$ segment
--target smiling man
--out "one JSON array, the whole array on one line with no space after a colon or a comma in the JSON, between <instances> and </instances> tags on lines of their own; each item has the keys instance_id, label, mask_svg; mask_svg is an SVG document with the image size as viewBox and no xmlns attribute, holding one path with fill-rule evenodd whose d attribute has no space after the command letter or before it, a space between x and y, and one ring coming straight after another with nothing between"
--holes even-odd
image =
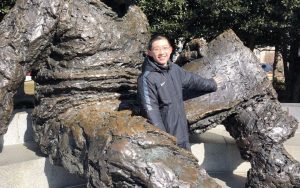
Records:
<instances>
[{"instance_id":1,"label":"smiling man","mask_svg":"<svg viewBox=\"0 0 300 188\"><path fill-rule=\"evenodd\" d=\"M183 89L189 89L196 90L200 92L212 92L217 90L217 85L223 80L218 77L207 79L193 73L187 72L177 65L170 61L170 57L173 49L169 40L166 36L160 35L155 35L150 39L146 57L142 67L142 73L138 79L138 92L143 116L147 118L149 122L164 131L171 134L176 137L178 146L186 149L190 151L191 150L189 141L188 128L186 116L184 109L183 98Z\"/></svg>"}]
</instances>

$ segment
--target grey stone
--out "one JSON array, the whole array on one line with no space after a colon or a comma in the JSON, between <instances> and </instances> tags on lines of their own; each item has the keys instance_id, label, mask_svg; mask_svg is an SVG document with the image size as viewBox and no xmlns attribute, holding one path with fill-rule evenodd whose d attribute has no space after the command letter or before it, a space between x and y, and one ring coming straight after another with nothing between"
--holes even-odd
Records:
<instances>
[{"instance_id":1,"label":"grey stone","mask_svg":"<svg viewBox=\"0 0 300 188\"><path fill-rule=\"evenodd\" d=\"M287 153L283 146L283 142L293 136L298 126L298 122L293 116L289 116L287 112L283 110L277 99L276 93L266 75L260 67L259 61L251 51L247 48L242 43L232 30L228 30L208 44L207 56L202 59L193 61L185 65L186 69L207 77L218 75L223 76L223 82L219 87L217 92L207 94L187 100L185 104L189 122L191 127L191 131L195 133L201 133L219 124L223 124L232 137L234 137L243 159L248 160L251 164L251 168L248 173L248 180L246 187L300 187L300 164ZM187 98L188 98L195 94L188 93Z\"/></svg>"},{"instance_id":2,"label":"grey stone","mask_svg":"<svg viewBox=\"0 0 300 188\"><path fill-rule=\"evenodd\" d=\"M61 165L70 172L86 178L90 187L219 187L197 163L196 158L189 152L176 146L175 138L147 123L146 119L139 116L136 104L136 81L142 61L142 54L148 40L147 19L139 8L131 4L131 1L102 1L92 0L72 1L52 0L48 1L36 0L29 1L20 0L1 23L0 32L0 114L0 130L3 135L6 131L8 122L12 112L12 97L23 80L27 71L31 71L36 82L36 105L33 111L33 128L35 139L43 153L48 155L51 163ZM231 135L235 138L243 159L250 161L252 167L248 173L247 187L299 187L299 163L291 158L284 149L282 143L293 135L298 125L296 119L284 112L277 100L276 94L253 53L247 49L232 31L227 31L208 44L203 58L185 65L186 69L200 74L205 77L222 75L224 79L217 92L193 98L200 93L187 93L185 105L192 133L200 133L218 124L224 124Z\"/></svg>"},{"instance_id":3,"label":"grey stone","mask_svg":"<svg viewBox=\"0 0 300 188\"><path fill-rule=\"evenodd\" d=\"M17 2L15 6L1 23L0 38L0 55L1 79L0 102L1 134L5 133L8 120L10 116L12 107L11 99L18 86L24 79L25 72L31 71L36 84L36 105L32 113L34 137L42 152L47 155L52 164L61 165L70 172L86 178L88 187L220 187L198 164L196 159L192 154L176 146L175 138L150 125L143 117L135 116L136 110L136 81L142 61L142 55L149 38L147 19L140 9L128 1L109 1L87 0L75 1L52 0L48 1L36 0L28 1L22 0Z\"/></svg>"}]
</instances>

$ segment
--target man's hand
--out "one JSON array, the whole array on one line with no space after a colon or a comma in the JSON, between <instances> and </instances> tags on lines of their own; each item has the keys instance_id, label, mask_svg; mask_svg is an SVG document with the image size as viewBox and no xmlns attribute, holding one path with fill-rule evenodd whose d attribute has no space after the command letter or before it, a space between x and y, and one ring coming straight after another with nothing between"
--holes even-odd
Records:
<instances>
[{"instance_id":1,"label":"man's hand","mask_svg":"<svg viewBox=\"0 0 300 188\"><path fill-rule=\"evenodd\" d=\"M218 89L223 81L224 83L224 79L223 76L217 75L213 77L213 78L217 84Z\"/></svg>"}]
</instances>

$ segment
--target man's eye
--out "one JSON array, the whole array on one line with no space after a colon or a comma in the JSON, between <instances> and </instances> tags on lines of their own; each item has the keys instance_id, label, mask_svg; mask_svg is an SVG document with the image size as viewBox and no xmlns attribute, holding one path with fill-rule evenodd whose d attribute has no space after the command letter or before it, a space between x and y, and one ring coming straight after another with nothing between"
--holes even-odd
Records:
<instances>
[{"instance_id":1,"label":"man's eye","mask_svg":"<svg viewBox=\"0 0 300 188\"><path fill-rule=\"evenodd\" d=\"M154 53L155 52L163 51L167 51L171 48L167 46L165 47L157 48L153 48Z\"/></svg>"}]
</instances>

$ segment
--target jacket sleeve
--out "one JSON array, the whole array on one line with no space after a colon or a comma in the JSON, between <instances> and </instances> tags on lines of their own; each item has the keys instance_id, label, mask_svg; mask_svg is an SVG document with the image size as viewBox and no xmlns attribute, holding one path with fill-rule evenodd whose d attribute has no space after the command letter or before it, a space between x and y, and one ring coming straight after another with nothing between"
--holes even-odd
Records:
<instances>
[{"instance_id":1,"label":"jacket sleeve","mask_svg":"<svg viewBox=\"0 0 300 188\"><path fill-rule=\"evenodd\" d=\"M138 91L139 99L142 110L142 115L147 118L149 122L164 131L166 131L165 127L162 120L160 111L159 109L158 96L156 87L154 83L151 83L147 77L148 73L146 72L145 74L141 75L138 79Z\"/></svg>"},{"instance_id":2,"label":"jacket sleeve","mask_svg":"<svg viewBox=\"0 0 300 188\"><path fill-rule=\"evenodd\" d=\"M208 79L201 76L200 75L185 71L185 70L179 67L178 67L182 80L183 88L188 89L195 90L203 92L213 92L217 90L217 84L213 78Z\"/></svg>"}]
</instances>

